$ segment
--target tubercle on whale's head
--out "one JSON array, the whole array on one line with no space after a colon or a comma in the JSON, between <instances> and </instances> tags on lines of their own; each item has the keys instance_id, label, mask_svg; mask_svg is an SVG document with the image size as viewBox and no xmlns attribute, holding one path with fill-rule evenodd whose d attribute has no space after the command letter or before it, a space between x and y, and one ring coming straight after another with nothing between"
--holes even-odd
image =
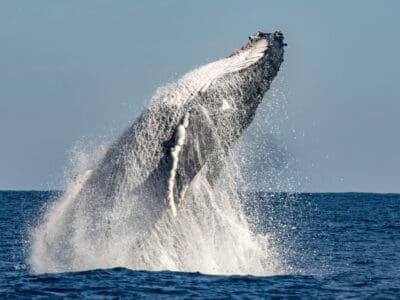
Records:
<instances>
[{"instance_id":1,"label":"tubercle on whale's head","mask_svg":"<svg viewBox=\"0 0 400 300\"><path fill-rule=\"evenodd\" d=\"M257 31L256 33L250 36L249 37L250 42L245 46L243 47L250 47L258 41L262 40L263 39L267 40L267 41L270 46L272 45L279 48L287 46L287 45L284 41L284 37L282 32L280 31L276 31L273 33L264 33L260 31Z\"/></svg>"}]
</instances>

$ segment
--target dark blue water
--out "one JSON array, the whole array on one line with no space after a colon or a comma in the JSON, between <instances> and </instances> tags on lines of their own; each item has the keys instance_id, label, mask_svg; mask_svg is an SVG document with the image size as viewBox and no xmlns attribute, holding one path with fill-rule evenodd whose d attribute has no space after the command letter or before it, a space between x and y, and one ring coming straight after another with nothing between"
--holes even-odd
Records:
<instances>
[{"instance_id":1,"label":"dark blue water","mask_svg":"<svg viewBox=\"0 0 400 300\"><path fill-rule=\"evenodd\" d=\"M275 243L287 271L284 275L262 277L250 276L213 276L196 273L135 271L121 268L68 273L35 275L29 274L29 266L25 265L28 246L27 239L27 231L36 221L44 204L54 196L54 192L0 192L0 298L66 297L105 298L159 297L200 298L220 299L225 298L264 298L273 297L296 298L400 298L400 195L384 194L270 194L256 193L248 195L247 213L258 219L253 230L272 233L275 237Z\"/></svg>"}]
</instances>

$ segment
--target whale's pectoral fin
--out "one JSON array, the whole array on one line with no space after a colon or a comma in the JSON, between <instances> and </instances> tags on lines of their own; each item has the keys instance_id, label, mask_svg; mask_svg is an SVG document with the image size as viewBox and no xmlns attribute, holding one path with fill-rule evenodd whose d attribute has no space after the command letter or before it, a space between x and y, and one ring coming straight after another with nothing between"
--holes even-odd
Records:
<instances>
[{"instance_id":1,"label":"whale's pectoral fin","mask_svg":"<svg viewBox=\"0 0 400 300\"><path fill-rule=\"evenodd\" d=\"M214 130L214 125L210 118L206 109L203 106L199 105L189 111L182 119L175 131L172 139L164 145L170 145L170 152L171 164L168 185L168 202L170 207L175 211L175 206L183 200L186 192L190 184L193 179L207 162L211 159L216 147L218 143Z\"/></svg>"},{"instance_id":2,"label":"whale's pectoral fin","mask_svg":"<svg viewBox=\"0 0 400 300\"><path fill-rule=\"evenodd\" d=\"M148 177L144 186L144 191L148 194L150 193L156 199L165 199L166 203L174 215L176 215L176 207L184 198L186 192L194 178L204 166L208 162L212 161L215 154L220 147L218 139L215 132L214 125L208 114L208 112L202 105L197 105L188 112L179 122L171 138L162 144L164 154L161 159L157 167Z\"/></svg>"},{"instance_id":3,"label":"whale's pectoral fin","mask_svg":"<svg viewBox=\"0 0 400 300\"><path fill-rule=\"evenodd\" d=\"M199 105L192 109L188 114L185 142L183 146L178 164L175 187L176 203L178 203L183 200L187 188L189 187L190 183L203 167L211 158L218 142L214 130L214 125L209 116L207 111L204 107Z\"/></svg>"}]
</instances>

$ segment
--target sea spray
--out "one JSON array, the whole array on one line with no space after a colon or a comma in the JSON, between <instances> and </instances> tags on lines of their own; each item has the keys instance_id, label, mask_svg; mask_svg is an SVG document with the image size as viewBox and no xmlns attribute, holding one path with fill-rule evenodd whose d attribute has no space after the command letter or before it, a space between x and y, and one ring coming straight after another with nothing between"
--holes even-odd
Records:
<instances>
[{"instance_id":1,"label":"sea spray","mask_svg":"<svg viewBox=\"0 0 400 300\"><path fill-rule=\"evenodd\" d=\"M82 184L80 176L76 176L63 195L49 207L43 219L43 223L32 231L32 242L29 263L33 273L76 271L101 268L123 267L142 270L165 270L201 272L211 274L251 274L266 275L280 273L281 267L278 254L272 245L274 235L254 233L243 211L241 199L243 195L239 194L245 183L238 168L235 164L235 157L231 156L229 166L222 172L220 181L211 187L203 173L196 177L186 194L185 201L180 205L177 218L168 212L157 222L153 230L138 242L135 232L130 231L125 212L131 208L128 201L110 213L110 228L105 225L102 239L95 246L78 235L82 231L86 231L84 213L77 219L69 219L68 214L71 202ZM64 241L71 239L75 248L65 247ZM140 218L140 211L136 216ZM70 225L74 230L70 230Z\"/></svg>"}]
</instances>

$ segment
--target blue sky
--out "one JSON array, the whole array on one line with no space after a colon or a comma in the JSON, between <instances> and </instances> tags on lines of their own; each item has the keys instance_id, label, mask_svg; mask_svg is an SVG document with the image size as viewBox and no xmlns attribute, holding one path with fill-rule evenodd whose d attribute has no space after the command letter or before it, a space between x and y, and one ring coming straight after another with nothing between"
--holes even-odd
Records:
<instances>
[{"instance_id":1,"label":"blue sky","mask_svg":"<svg viewBox=\"0 0 400 300\"><path fill-rule=\"evenodd\" d=\"M127 127L143 108L157 87L178 77L194 67L226 55L246 42L247 36L258 30L267 31L282 30L289 45L277 88L284 94L286 120L280 121L280 140L296 160L297 175L302 183L300 189L310 191L351 191L400 192L399 86L400 70L400 20L398 16L400 1L140 1L0 1L0 189L50 189L59 187L69 158L68 153L77 141L113 139Z\"/></svg>"}]
</instances>

